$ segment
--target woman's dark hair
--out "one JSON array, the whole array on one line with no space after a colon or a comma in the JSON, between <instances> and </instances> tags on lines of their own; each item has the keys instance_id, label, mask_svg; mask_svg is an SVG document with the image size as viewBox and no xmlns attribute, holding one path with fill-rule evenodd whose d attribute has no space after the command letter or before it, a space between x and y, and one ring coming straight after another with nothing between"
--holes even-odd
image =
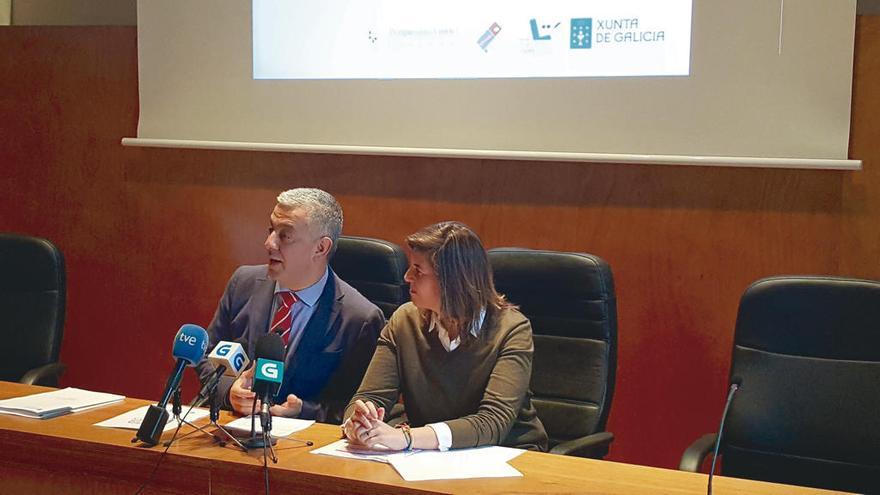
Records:
<instances>
[{"instance_id":1,"label":"woman's dark hair","mask_svg":"<svg viewBox=\"0 0 880 495\"><path fill-rule=\"evenodd\" d=\"M408 236L405 241L411 250L425 254L430 261L439 281L441 301L440 318L446 324L454 325L462 339L466 339L472 326L479 321L481 310L485 309L487 318L493 317L500 309L511 306L502 295L497 293L494 285L492 272L486 252L478 235L462 222L446 221L428 226Z\"/></svg>"}]
</instances>

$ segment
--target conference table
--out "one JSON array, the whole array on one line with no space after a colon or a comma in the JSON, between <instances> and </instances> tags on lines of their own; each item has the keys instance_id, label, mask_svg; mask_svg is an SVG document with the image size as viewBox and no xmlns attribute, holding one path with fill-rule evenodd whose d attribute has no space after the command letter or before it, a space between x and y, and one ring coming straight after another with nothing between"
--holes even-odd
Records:
<instances>
[{"instance_id":1,"label":"conference table","mask_svg":"<svg viewBox=\"0 0 880 495\"><path fill-rule=\"evenodd\" d=\"M310 451L340 439L339 426L316 424L289 437L312 441L314 446L282 438L276 447L278 464L269 463L270 491L277 494L325 493L392 494L445 494L574 493L597 494L706 494L707 475L605 461L575 458L544 453L526 452L509 462L524 475L519 477L411 482L404 481L390 465L376 462L314 455ZM126 398L123 402L50 419L36 419L0 414L0 494L133 494L152 472L164 448L160 445L151 448L132 442L134 431L98 427L93 424L150 403L144 400ZM262 450L243 452L229 445L221 447L206 435L195 434L173 443L143 494L243 494L264 493L264 478ZM713 483L715 495L736 494L830 494L835 492L716 476ZM54 389L0 381L0 399L27 395ZM219 422L223 424L234 417L224 411ZM173 432L167 432L162 439L169 439ZM207 418L196 424L207 424Z\"/></svg>"}]
</instances>

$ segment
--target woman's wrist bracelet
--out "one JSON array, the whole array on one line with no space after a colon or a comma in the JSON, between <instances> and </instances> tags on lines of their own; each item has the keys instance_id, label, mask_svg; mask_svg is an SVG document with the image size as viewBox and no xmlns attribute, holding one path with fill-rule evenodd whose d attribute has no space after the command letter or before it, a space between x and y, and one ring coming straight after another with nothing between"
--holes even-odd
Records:
<instances>
[{"instance_id":1,"label":"woman's wrist bracelet","mask_svg":"<svg viewBox=\"0 0 880 495\"><path fill-rule=\"evenodd\" d=\"M410 426L406 423L403 423L397 426L397 428L401 429L404 435L405 440L406 444L404 451L408 451L412 450L412 446L413 442L411 430Z\"/></svg>"}]
</instances>

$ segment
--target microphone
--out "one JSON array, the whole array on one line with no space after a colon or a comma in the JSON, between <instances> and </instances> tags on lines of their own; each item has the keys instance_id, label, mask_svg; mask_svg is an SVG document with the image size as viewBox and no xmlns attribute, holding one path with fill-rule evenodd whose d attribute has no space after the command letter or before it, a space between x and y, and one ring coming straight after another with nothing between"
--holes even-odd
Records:
<instances>
[{"instance_id":1,"label":"microphone","mask_svg":"<svg viewBox=\"0 0 880 495\"><path fill-rule=\"evenodd\" d=\"M186 366L192 367L202 360L206 351L208 340L208 336L205 330L197 325L189 324L184 324L174 338L172 353L177 360L175 367L168 381L164 392L158 404L149 406L148 410L133 442L139 440L151 446L158 444L162 432L168 420L169 415L166 407L173 393L179 387L183 371Z\"/></svg>"},{"instance_id":2,"label":"microphone","mask_svg":"<svg viewBox=\"0 0 880 495\"><path fill-rule=\"evenodd\" d=\"M732 379L726 403L723 412L717 435L716 442L713 454L713 459L708 479L707 491L707 495L712 495L712 481L714 473L726 418L734 396L735 394L741 386L743 380L738 376L734 376Z\"/></svg>"},{"instance_id":3,"label":"microphone","mask_svg":"<svg viewBox=\"0 0 880 495\"><path fill-rule=\"evenodd\" d=\"M264 436L271 427L271 416L269 412L270 406L282 383L284 374L284 345L281 337L273 332L260 337L257 341L254 354L255 361L254 368L254 377L252 390L255 394L254 401L254 407L258 399L261 403L260 418ZM252 410L251 425L251 437L243 444L248 448L260 448L265 446L265 437L261 439L255 436L255 417Z\"/></svg>"},{"instance_id":4,"label":"microphone","mask_svg":"<svg viewBox=\"0 0 880 495\"><path fill-rule=\"evenodd\" d=\"M240 338L233 342L225 341L220 341L208 356L208 360L214 365L215 370L207 379L201 389L194 403L194 407L198 407L204 404L208 399L209 395L213 393L219 381L221 376L238 377L247 366L250 361L246 354L243 346L241 342L247 342L245 338Z\"/></svg>"},{"instance_id":5,"label":"microphone","mask_svg":"<svg viewBox=\"0 0 880 495\"><path fill-rule=\"evenodd\" d=\"M277 457L272 447L275 441L270 435L271 427L271 415L269 411L270 405L281 386L284 374L284 360L285 347L281 337L276 333L272 332L260 337L256 344L254 378L252 390L255 394L254 405L258 397L261 402L261 410L260 415L262 431L262 438L255 437L254 417L251 418L251 438L243 444L248 448L263 448L263 463L267 494L269 489L268 465L267 461L268 455L267 448L271 455L273 463L277 463Z\"/></svg>"},{"instance_id":6,"label":"microphone","mask_svg":"<svg viewBox=\"0 0 880 495\"><path fill-rule=\"evenodd\" d=\"M274 398L280 388L282 382L284 366L283 362L271 359L258 358L255 365L254 387L254 392L260 397L261 403L261 424L265 432L271 428L271 416L269 413L269 408L274 402Z\"/></svg>"},{"instance_id":7,"label":"microphone","mask_svg":"<svg viewBox=\"0 0 880 495\"><path fill-rule=\"evenodd\" d=\"M284 369L284 345L280 336L275 333L270 333L260 337L257 342L254 355L256 362L253 390L264 404L274 401L275 396L280 388L283 379Z\"/></svg>"}]
</instances>

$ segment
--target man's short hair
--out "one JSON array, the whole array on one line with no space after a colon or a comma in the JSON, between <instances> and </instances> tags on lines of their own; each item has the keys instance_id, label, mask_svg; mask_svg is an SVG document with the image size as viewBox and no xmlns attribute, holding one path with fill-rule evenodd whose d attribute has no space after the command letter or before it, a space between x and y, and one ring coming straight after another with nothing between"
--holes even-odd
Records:
<instances>
[{"instance_id":1,"label":"man's short hair","mask_svg":"<svg viewBox=\"0 0 880 495\"><path fill-rule=\"evenodd\" d=\"M306 213L310 228L315 233L321 236L327 236L332 240L334 249L341 233L343 224L343 215L341 207L332 195L320 189L314 188L295 188L280 193L277 198L277 202L285 208L292 209L301 209Z\"/></svg>"}]
</instances>

